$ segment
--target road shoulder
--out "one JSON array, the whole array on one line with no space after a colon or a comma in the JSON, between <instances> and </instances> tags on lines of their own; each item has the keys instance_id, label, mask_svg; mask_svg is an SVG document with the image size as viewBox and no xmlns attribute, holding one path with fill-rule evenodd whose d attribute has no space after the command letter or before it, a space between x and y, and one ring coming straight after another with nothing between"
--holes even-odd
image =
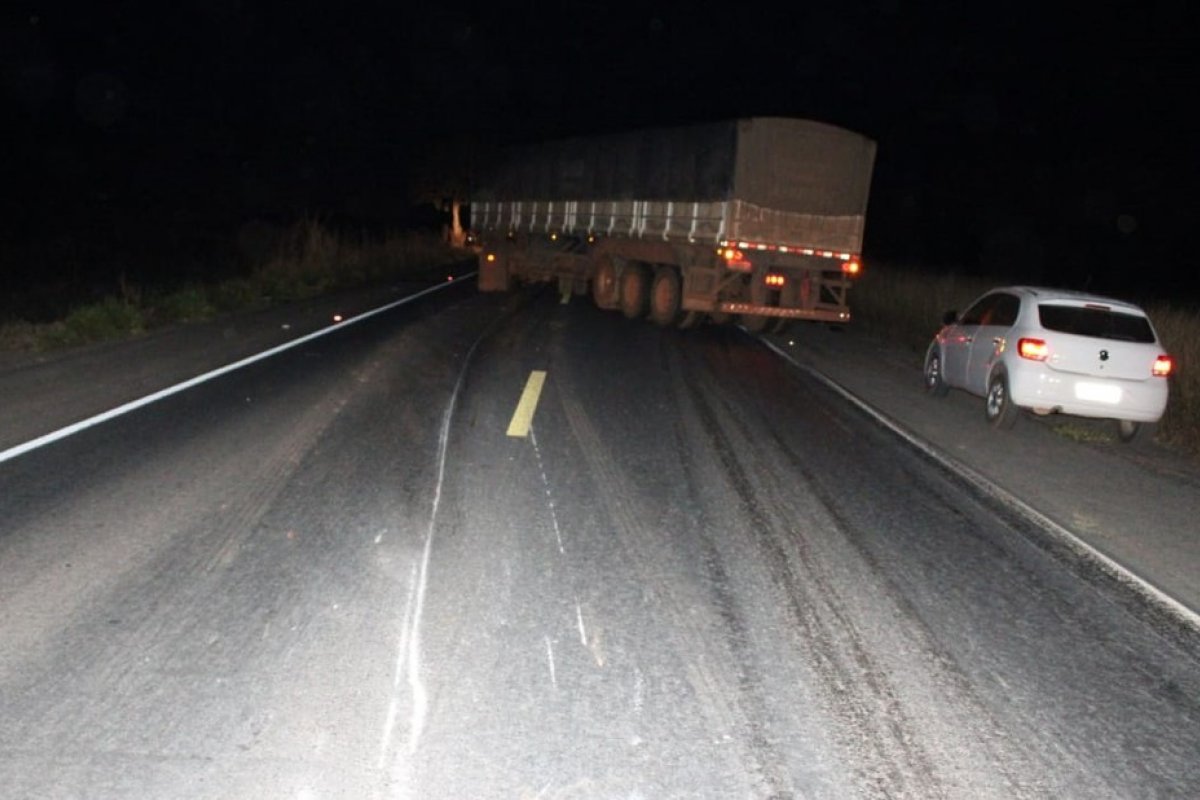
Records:
<instances>
[{"instance_id":1,"label":"road shoulder","mask_svg":"<svg viewBox=\"0 0 1200 800\"><path fill-rule=\"evenodd\" d=\"M1200 470L1194 462L1151 442L1132 447L1105 435L1098 423L1077 424L1065 418L1024 416L1013 431L993 431L984 421L982 400L955 391L943 399L926 395L921 381L921 355L850 328L837 330L821 325L803 325L786 335L767 339L802 364L817 370L916 436L1018 498L1090 546L1195 613L1200 613L1200 542L1194 521L1200 517Z\"/></svg>"}]
</instances>

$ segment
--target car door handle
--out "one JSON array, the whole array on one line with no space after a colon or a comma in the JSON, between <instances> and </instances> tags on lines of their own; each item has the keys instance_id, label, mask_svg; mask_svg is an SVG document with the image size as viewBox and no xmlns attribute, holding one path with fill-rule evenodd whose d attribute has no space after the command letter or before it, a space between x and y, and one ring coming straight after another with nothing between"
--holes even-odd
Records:
<instances>
[{"instance_id":1,"label":"car door handle","mask_svg":"<svg viewBox=\"0 0 1200 800\"><path fill-rule=\"evenodd\" d=\"M969 344L973 342L974 337L972 336L966 336L968 337L964 337L964 342Z\"/></svg>"}]
</instances>

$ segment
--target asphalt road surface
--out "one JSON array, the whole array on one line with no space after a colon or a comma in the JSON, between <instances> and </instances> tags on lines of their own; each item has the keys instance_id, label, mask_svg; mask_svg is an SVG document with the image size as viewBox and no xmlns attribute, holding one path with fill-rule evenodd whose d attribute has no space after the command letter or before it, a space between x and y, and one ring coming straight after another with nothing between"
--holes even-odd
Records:
<instances>
[{"instance_id":1,"label":"asphalt road surface","mask_svg":"<svg viewBox=\"0 0 1200 800\"><path fill-rule=\"evenodd\" d=\"M1200 662L1031 543L1020 524L744 333L730 327L668 332L544 292L497 297L465 287L396 309L0 465L0 796L7 798L1193 798L1200 784ZM545 373L527 436L508 435L532 373Z\"/></svg>"}]
</instances>

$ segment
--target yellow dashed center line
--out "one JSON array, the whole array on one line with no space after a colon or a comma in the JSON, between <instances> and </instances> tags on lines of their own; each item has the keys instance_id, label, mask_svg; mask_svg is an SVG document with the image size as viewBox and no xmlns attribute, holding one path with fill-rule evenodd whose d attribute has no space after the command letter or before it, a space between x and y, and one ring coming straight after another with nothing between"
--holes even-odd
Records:
<instances>
[{"instance_id":1,"label":"yellow dashed center line","mask_svg":"<svg viewBox=\"0 0 1200 800\"><path fill-rule=\"evenodd\" d=\"M536 370L531 372L507 430L507 436L512 437L523 438L528 435L537 405L546 377L546 372Z\"/></svg>"}]
</instances>

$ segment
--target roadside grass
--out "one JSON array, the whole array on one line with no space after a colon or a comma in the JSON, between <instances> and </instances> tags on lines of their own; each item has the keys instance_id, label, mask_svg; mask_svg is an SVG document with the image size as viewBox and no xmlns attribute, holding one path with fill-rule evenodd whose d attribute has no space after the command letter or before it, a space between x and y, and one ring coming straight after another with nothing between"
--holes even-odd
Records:
<instances>
[{"instance_id":1,"label":"roadside grass","mask_svg":"<svg viewBox=\"0 0 1200 800\"><path fill-rule=\"evenodd\" d=\"M202 285L196 284L189 284L154 301L150 310L151 320L163 319L165 324L201 321L214 317L217 308L209 296L211 292Z\"/></svg>"},{"instance_id":2,"label":"roadside grass","mask_svg":"<svg viewBox=\"0 0 1200 800\"><path fill-rule=\"evenodd\" d=\"M21 320L0 323L0 350L19 351L28 351L37 349L39 330L37 325Z\"/></svg>"},{"instance_id":3,"label":"roadside grass","mask_svg":"<svg viewBox=\"0 0 1200 800\"><path fill-rule=\"evenodd\" d=\"M939 328L946 310L963 311L971 301L989 289L1008 282L986 277L927 272L892 264L877 264L853 287L851 305L854 310L854 322L872 335L899 344L913 354L914 364L921 365L926 347ZM1145 309L1156 329L1167 353L1173 357L1175 364L1170 386L1171 394L1166 413L1157 426L1155 436L1158 441L1195 456L1200 456L1200 313L1153 301L1139 302L1137 297L1128 297ZM1053 426L1058 433L1072 438L1094 440L1091 428L1082 434L1069 420Z\"/></svg>"},{"instance_id":4,"label":"roadside grass","mask_svg":"<svg viewBox=\"0 0 1200 800\"><path fill-rule=\"evenodd\" d=\"M1082 420L1066 417L1062 417L1050 422L1050 428L1059 436L1079 442L1104 443L1111 443L1119 441L1115 428L1110 426L1100 427L1094 424L1089 424L1092 420Z\"/></svg>"},{"instance_id":5,"label":"roadside grass","mask_svg":"<svg viewBox=\"0 0 1200 800\"><path fill-rule=\"evenodd\" d=\"M139 333L146 329L145 312L138 305L116 297L107 297L99 302L79 307L71 311L65 319L49 324L37 332L39 348L56 348L78 346Z\"/></svg>"},{"instance_id":6,"label":"roadside grass","mask_svg":"<svg viewBox=\"0 0 1200 800\"><path fill-rule=\"evenodd\" d=\"M1170 386L1171 394L1165 415L1159 424L1158 438L1200 456L1200 316L1197 312L1157 303L1147 305L1146 309L1167 351L1175 362Z\"/></svg>"},{"instance_id":7,"label":"roadside grass","mask_svg":"<svg viewBox=\"0 0 1200 800\"><path fill-rule=\"evenodd\" d=\"M885 338L910 350L922 360L927 346L940 327L945 312L949 310L964 311L971 301L989 289L1002 283L984 277L924 272L890 264L876 264L852 287L850 304L854 314L853 323L875 336Z\"/></svg>"},{"instance_id":8,"label":"roadside grass","mask_svg":"<svg viewBox=\"0 0 1200 800\"><path fill-rule=\"evenodd\" d=\"M281 235L271 252L244 275L211 284L191 283L172 288L131 286L122 280L110 295L72 309L61 319L40 324L18 319L0 323L0 350L42 352L130 337L158 327L202 321L224 314L257 309L303 300L331 292L399 278L428 279L446 266L463 261L463 252L449 247L437 234L420 232L397 233L380 238L350 237L333 231L313 218L295 224Z\"/></svg>"}]
</instances>

